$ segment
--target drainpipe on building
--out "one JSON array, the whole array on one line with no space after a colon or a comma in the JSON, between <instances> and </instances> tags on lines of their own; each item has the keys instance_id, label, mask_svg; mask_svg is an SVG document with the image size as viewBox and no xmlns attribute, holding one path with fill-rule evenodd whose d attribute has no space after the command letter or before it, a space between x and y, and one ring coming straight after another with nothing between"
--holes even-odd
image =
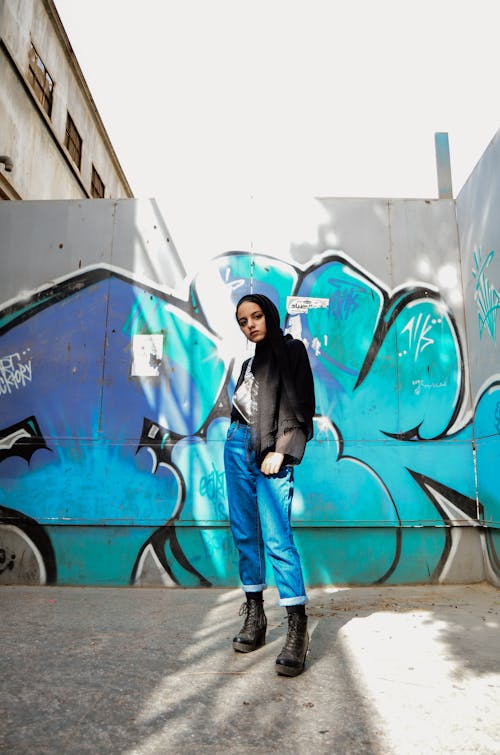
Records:
<instances>
[{"instance_id":1,"label":"drainpipe on building","mask_svg":"<svg viewBox=\"0 0 500 755\"><path fill-rule=\"evenodd\" d=\"M450 155L449 146L448 133L444 132L438 132L434 134L435 142L435 147L438 187L438 195L439 199L453 199Z\"/></svg>"}]
</instances>

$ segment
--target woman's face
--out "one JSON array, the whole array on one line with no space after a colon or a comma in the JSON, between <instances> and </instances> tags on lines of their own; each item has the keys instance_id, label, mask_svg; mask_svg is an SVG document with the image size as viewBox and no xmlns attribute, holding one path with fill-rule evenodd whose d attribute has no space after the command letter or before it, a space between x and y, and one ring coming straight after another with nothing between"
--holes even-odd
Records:
<instances>
[{"instance_id":1,"label":"woman's face","mask_svg":"<svg viewBox=\"0 0 500 755\"><path fill-rule=\"evenodd\" d=\"M244 301L239 306L237 310L237 318L240 328L247 339L255 343L261 342L267 336L267 330L264 312L258 304L250 301Z\"/></svg>"}]
</instances>

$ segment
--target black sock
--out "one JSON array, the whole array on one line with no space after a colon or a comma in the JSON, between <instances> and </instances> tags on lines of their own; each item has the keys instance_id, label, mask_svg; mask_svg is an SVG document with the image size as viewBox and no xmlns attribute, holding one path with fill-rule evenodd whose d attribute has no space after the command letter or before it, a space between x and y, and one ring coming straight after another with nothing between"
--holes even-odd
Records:
<instances>
[{"instance_id":1,"label":"black sock","mask_svg":"<svg viewBox=\"0 0 500 755\"><path fill-rule=\"evenodd\" d=\"M298 604L300 605L296 605L286 606L287 614L289 615L293 613L297 613L297 614L305 616L306 615L305 606L304 604Z\"/></svg>"},{"instance_id":2,"label":"black sock","mask_svg":"<svg viewBox=\"0 0 500 755\"><path fill-rule=\"evenodd\" d=\"M263 591L253 592L248 592L248 591L245 593L247 601L249 600L253 600L259 602L263 602Z\"/></svg>"}]
</instances>

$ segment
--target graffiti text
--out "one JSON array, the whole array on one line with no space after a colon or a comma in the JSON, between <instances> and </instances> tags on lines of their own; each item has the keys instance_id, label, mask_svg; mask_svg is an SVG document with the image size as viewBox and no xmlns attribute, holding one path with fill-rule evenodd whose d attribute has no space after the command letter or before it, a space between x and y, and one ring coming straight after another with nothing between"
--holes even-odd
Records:
<instances>
[{"instance_id":1,"label":"graffiti text","mask_svg":"<svg viewBox=\"0 0 500 755\"><path fill-rule=\"evenodd\" d=\"M330 279L329 283L334 287L330 300L330 306L329 311L337 319L345 320L359 307L359 295L362 289L354 286L346 286L343 280Z\"/></svg>"},{"instance_id":2,"label":"graffiti text","mask_svg":"<svg viewBox=\"0 0 500 755\"><path fill-rule=\"evenodd\" d=\"M431 330L433 325L441 321L433 318L428 313L422 323L423 314L419 314L417 318L412 317L400 333L408 332L409 343L408 348L414 351L414 361L416 361L425 348L433 344L434 340L427 335ZM400 353L399 355L406 354L406 351Z\"/></svg>"},{"instance_id":3,"label":"graffiti text","mask_svg":"<svg viewBox=\"0 0 500 755\"><path fill-rule=\"evenodd\" d=\"M478 317L480 338L482 338L484 328L486 325L492 339L496 341L496 320L497 310L500 309L500 295L485 275L485 270L492 261L495 253L492 250L488 255L485 260L482 259L480 250L474 253L474 261L475 269L471 272L476 281L474 294L474 298L478 307Z\"/></svg>"},{"instance_id":4,"label":"graffiti text","mask_svg":"<svg viewBox=\"0 0 500 755\"><path fill-rule=\"evenodd\" d=\"M217 501L225 498L225 471L219 472L213 462L212 465L212 472L200 478L199 492L203 496L207 496L212 502L217 503Z\"/></svg>"},{"instance_id":5,"label":"graffiti text","mask_svg":"<svg viewBox=\"0 0 500 755\"><path fill-rule=\"evenodd\" d=\"M22 362L20 353L14 353L0 359L0 395L9 394L14 390L24 387L27 383L31 382L32 376L32 371L31 360Z\"/></svg>"}]
</instances>

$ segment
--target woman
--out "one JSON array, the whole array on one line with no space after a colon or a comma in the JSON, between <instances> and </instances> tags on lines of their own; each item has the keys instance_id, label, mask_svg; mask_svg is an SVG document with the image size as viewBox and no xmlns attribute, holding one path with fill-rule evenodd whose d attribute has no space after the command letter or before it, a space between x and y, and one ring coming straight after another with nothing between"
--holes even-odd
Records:
<instances>
[{"instance_id":1,"label":"woman","mask_svg":"<svg viewBox=\"0 0 500 755\"><path fill-rule=\"evenodd\" d=\"M265 295L251 294L242 297L236 307L236 317L243 334L256 345L254 357L244 362L234 393L230 427L228 431L224 454L231 529L239 554L239 573L246 599L239 612L246 615L242 629L233 639L233 648L239 652L250 652L264 644L267 622L263 606L263 591L265 587L265 551L272 565L281 605L286 606L288 617L288 630L286 642L276 661L277 674L295 676L303 671L308 645L306 606L307 601L299 556L293 540L290 518L293 493L293 466L300 463L308 440L312 437L312 420L315 409L314 383L304 343L282 333L277 307Z\"/></svg>"}]
</instances>

